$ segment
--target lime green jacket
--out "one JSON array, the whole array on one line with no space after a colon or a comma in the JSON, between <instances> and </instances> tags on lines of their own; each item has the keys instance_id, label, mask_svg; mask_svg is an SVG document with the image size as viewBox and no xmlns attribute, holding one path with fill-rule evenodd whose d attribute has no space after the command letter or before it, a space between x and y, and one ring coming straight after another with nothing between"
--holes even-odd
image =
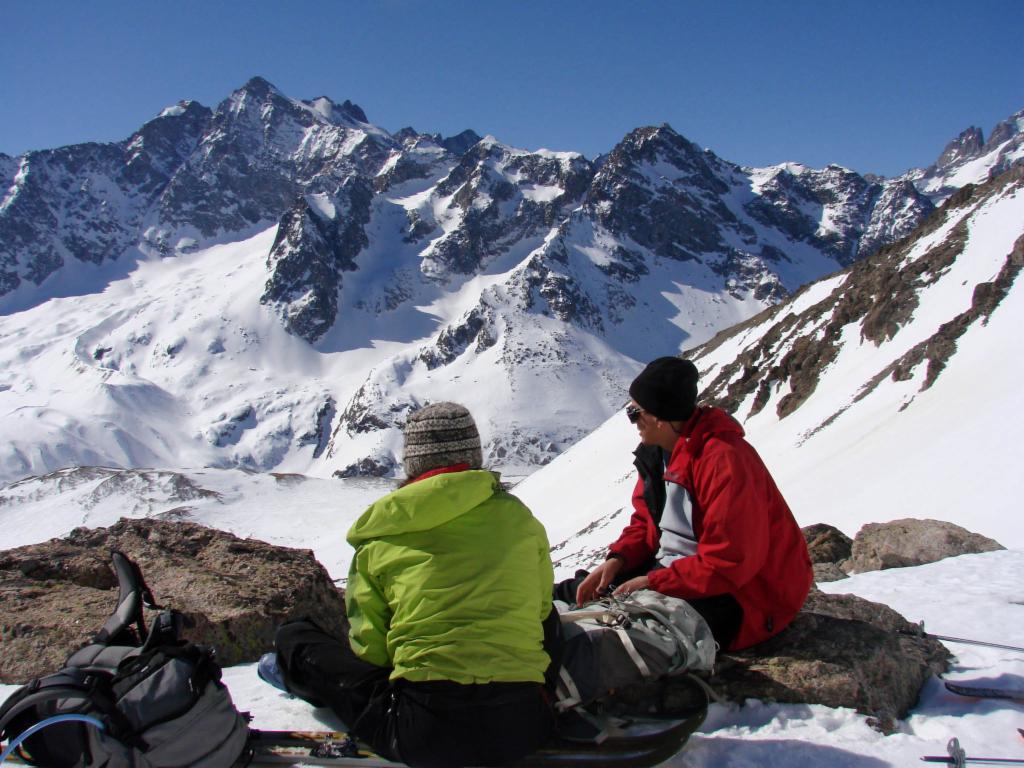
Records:
<instances>
[{"instance_id":1,"label":"lime green jacket","mask_svg":"<svg viewBox=\"0 0 1024 768\"><path fill-rule=\"evenodd\" d=\"M349 573L346 596L352 650L364 661L393 668L392 679L403 678L413 681L448 680L464 684L492 682L542 681L549 659L542 647L542 621L550 612L553 575L545 529L520 500L501 489L497 475L488 471L472 470L432 476L403 487L371 505L348 531L347 540L356 549Z\"/></svg>"}]
</instances>

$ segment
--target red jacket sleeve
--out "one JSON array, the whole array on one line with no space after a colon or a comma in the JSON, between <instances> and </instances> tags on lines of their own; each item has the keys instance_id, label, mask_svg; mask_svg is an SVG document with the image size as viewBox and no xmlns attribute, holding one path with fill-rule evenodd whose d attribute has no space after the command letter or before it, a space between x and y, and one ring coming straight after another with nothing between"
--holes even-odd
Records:
<instances>
[{"instance_id":1,"label":"red jacket sleeve","mask_svg":"<svg viewBox=\"0 0 1024 768\"><path fill-rule=\"evenodd\" d=\"M700 598L735 592L760 571L768 556L769 524L762 499L764 480L761 467L742 453L742 447L722 440L711 440L704 448L702 456L693 463L693 494L695 503L703 513L696 554L674 561L668 568L658 569L649 574L650 587L660 592L683 598Z\"/></svg>"},{"instance_id":2,"label":"red jacket sleeve","mask_svg":"<svg viewBox=\"0 0 1024 768\"><path fill-rule=\"evenodd\" d=\"M629 524L622 532L617 540L609 548L609 553L619 555L623 560L623 571L629 571L640 567L654 556L657 550L657 535L653 521L643 496L643 480L638 478L632 497L633 513Z\"/></svg>"}]
</instances>

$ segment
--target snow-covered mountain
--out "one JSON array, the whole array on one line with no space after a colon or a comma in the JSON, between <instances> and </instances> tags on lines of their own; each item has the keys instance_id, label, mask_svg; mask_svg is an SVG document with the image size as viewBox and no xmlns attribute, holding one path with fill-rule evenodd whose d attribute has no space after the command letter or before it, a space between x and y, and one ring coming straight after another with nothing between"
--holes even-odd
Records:
<instances>
[{"instance_id":1,"label":"snow-covered mountain","mask_svg":"<svg viewBox=\"0 0 1024 768\"><path fill-rule=\"evenodd\" d=\"M934 202L939 203L968 183L978 183L1001 174L1014 165L1024 161L1024 109L995 126L986 141L983 131L975 126L969 127L947 145L935 164L925 169L918 169L910 172L902 178L913 183Z\"/></svg>"},{"instance_id":2,"label":"snow-covered mountain","mask_svg":"<svg viewBox=\"0 0 1024 768\"><path fill-rule=\"evenodd\" d=\"M820 171L790 164L764 169L741 168L695 146L668 126L639 128L595 163L574 152L521 151L468 131L450 139L405 129L393 135L371 124L356 104L293 100L257 77L212 110L190 101L171 107L122 143L81 145L0 160L0 337L1 480L79 464L137 467L227 466L331 475L394 473L401 423L411 407L440 397L466 402L480 422L490 463L528 473L580 439L620 406L625 385L646 359L695 346L825 275L910 232L934 207L908 178L882 182L833 165Z\"/></svg>"},{"instance_id":3,"label":"snow-covered mountain","mask_svg":"<svg viewBox=\"0 0 1024 768\"><path fill-rule=\"evenodd\" d=\"M790 299L722 333L690 353L701 372L702 401L720 405L736 415L768 465L802 526L827 521L852 535L865 523L904 517L944 519L996 538L1007 547L1024 549L1024 528L1015 522L1024 481L1018 467L1018 436L1024 428L1024 362L1016 350L1024 316L1024 287L1016 283L1024 264L1024 167L1016 167L989 182L961 190L912 237L806 287ZM600 560L629 518L636 430L619 414L516 488L516 493L543 516L563 575ZM552 509L548 502L566 488L573 488L573 504Z\"/></svg>"}]
</instances>

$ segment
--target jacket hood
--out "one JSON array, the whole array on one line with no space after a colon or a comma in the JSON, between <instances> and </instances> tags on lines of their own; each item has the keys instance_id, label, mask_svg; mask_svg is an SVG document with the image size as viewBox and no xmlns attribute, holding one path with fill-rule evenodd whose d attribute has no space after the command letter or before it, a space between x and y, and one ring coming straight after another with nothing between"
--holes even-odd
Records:
<instances>
[{"instance_id":1,"label":"jacket hood","mask_svg":"<svg viewBox=\"0 0 1024 768\"><path fill-rule=\"evenodd\" d=\"M369 540L395 535L431 530L469 512L501 490L499 474L484 470L469 470L438 475L414 482L387 495L371 505L350 528L346 537L349 544L355 547Z\"/></svg>"},{"instance_id":2,"label":"jacket hood","mask_svg":"<svg viewBox=\"0 0 1024 768\"><path fill-rule=\"evenodd\" d=\"M743 428L734 418L724 411L715 407L703 408L691 432L685 440L685 449L695 457L700 455L707 440L713 437L724 437L729 436L741 438L745 435Z\"/></svg>"}]
</instances>

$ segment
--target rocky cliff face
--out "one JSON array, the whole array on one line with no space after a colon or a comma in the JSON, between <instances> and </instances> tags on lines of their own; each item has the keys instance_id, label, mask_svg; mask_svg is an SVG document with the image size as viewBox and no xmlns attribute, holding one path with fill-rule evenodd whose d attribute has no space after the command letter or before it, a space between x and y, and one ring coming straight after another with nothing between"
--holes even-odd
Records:
<instances>
[{"instance_id":1,"label":"rocky cliff face","mask_svg":"<svg viewBox=\"0 0 1024 768\"><path fill-rule=\"evenodd\" d=\"M170 108L126 140L116 144L88 144L0 159L0 172L6 191L0 209L0 296L24 283L38 285L72 259L95 264L115 259L137 246L167 255L195 249L208 242L280 223L290 230L290 259L271 256L272 276L265 300L278 308L285 327L312 341L329 316L320 311L317 323L293 322L299 311L282 292L281 283L294 282L273 272L278 264L287 271L297 260L296 208L301 197L324 196L358 224L368 217L366 197L350 207L347 192L357 177L378 196L414 180L426 181L429 205L409 206L402 241L417 247L423 274L442 281L450 274L473 274L500 252L548 232L580 204L591 221L660 257L683 261L714 253L723 274L746 272L742 245L759 240L747 218L778 231L787 241L807 243L843 265L905 231L907 222L928 213L921 201L905 202L914 191L903 185L887 191L887 206L875 207L882 189L854 173L833 167L821 172L768 169L766 181L751 183L760 174L728 164L665 127L634 130L605 158L599 170L578 154L516 151L468 131L448 139L404 129L393 136L369 123L359 106L320 98L309 101L292 100L261 78L254 78L211 111L191 101ZM367 244L340 221L333 237L347 240L341 272ZM317 226L306 226L309 258L320 262ZM755 249L768 262L786 255L785 242ZM738 212L728 199L744 187L753 193ZM1007 123L988 143L1012 131ZM862 242L860 237L869 226L873 235Z\"/></svg>"},{"instance_id":2,"label":"rocky cliff face","mask_svg":"<svg viewBox=\"0 0 1024 768\"><path fill-rule=\"evenodd\" d=\"M695 354L715 361L703 395L746 420L771 406L780 420L794 413L811 397L823 376L837 369L841 355L866 343L885 351L878 356L889 363L863 379L845 382L852 398L807 433L807 437L824 428L888 379L909 385L905 408L915 396L933 385L958 349L958 340L974 327L982 326L1012 291L1024 261L1024 227L1010 214L1011 227L991 229L991 206L1008 211L1017 206L1024 184L1024 167L1019 166L980 186L969 185L953 196L910 237L886 247L830 279L805 289L805 296L769 310L718 336ZM936 305L937 288L958 266L965 271L957 284L958 294ZM965 272L972 261L967 255L971 243L988 243L974 249L975 259L985 258L993 271L979 270L986 278L976 283ZM928 316L928 325L913 322L917 314ZM994 245L993 235L1007 246Z\"/></svg>"},{"instance_id":3,"label":"rocky cliff face","mask_svg":"<svg viewBox=\"0 0 1024 768\"><path fill-rule=\"evenodd\" d=\"M0 295L13 291L25 282L37 286L72 260L96 264L115 259L138 244L145 216L160 201L176 171L195 150L210 120L210 110L191 101L165 111L128 139L117 144L86 144L33 152L7 162L2 178L6 190L0 206Z\"/></svg>"},{"instance_id":4,"label":"rocky cliff face","mask_svg":"<svg viewBox=\"0 0 1024 768\"><path fill-rule=\"evenodd\" d=\"M911 181L934 202L941 202L968 183L977 184L1000 175L1013 166L1024 162L1024 109L995 125L986 141L983 131L975 126L969 127L947 145L935 163L927 168L909 172L904 178Z\"/></svg>"}]
</instances>

